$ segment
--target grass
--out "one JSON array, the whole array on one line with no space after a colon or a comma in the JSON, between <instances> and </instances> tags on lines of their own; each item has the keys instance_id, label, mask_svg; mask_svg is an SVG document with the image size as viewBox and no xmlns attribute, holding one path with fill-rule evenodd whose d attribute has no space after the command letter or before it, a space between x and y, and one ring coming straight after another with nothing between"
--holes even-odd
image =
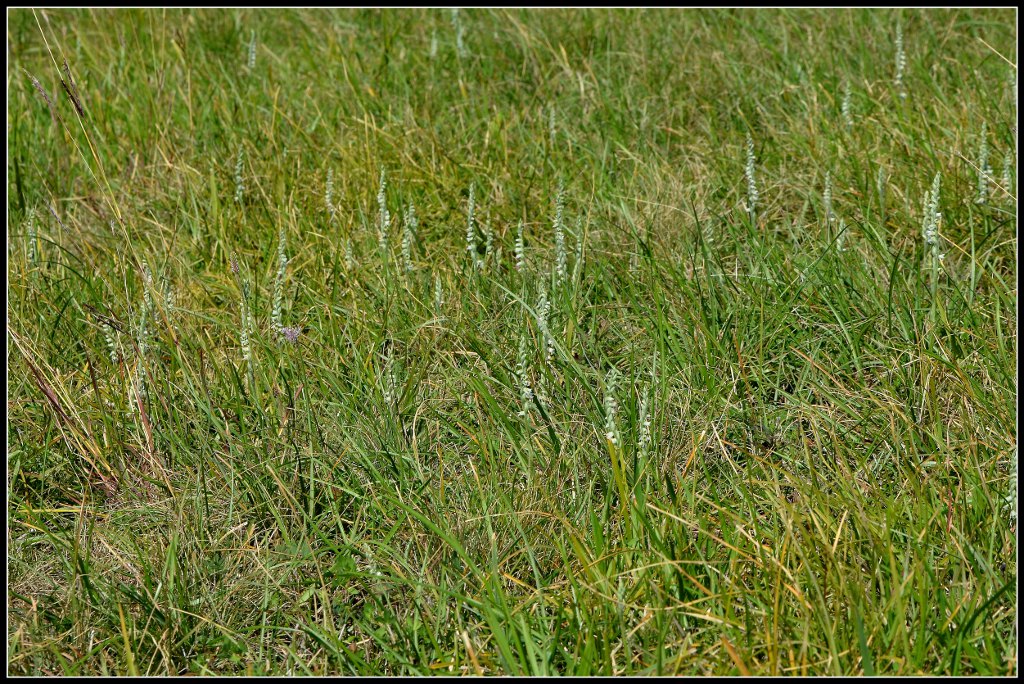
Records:
<instances>
[{"instance_id":1,"label":"grass","mask_svg":"<svg viewBox=\"0 0 1024 684\"><path fill-rule=\"evenodd\" d=\"M1004 157L1016 179L1016 16L1012 10L460 10L199 10L8 10L8 672L15 674L1012 674L1016 672L1017 190L1000 179ZM939 173L939 262L922 239L925 199ZM985 129L992 173L985 202L976 203L980 132ZM391 226L381 251L377 194L383 169ZM405 265L402 222L411 203L418 219ZM753 144L757 204L748 204L747 135ZM901 85L895 84L897 24L907 57ZM525 262L520 273L513 257L519 220L524 224ZM555 238L555 199L564 184L564 232ZM469 187L473 187L475 252L467 247ZM273 329L275 301L283 328L301 329L293 343Z\"/></svg>"}]
</instances>

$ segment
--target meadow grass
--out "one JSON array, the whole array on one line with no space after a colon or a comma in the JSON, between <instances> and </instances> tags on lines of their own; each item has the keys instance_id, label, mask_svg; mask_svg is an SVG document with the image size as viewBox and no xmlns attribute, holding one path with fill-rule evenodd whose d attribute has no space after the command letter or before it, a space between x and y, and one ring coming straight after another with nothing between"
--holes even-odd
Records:
<instances>
[{"instance_id":1,"label":"meadow grass","mask_svg":"<svg viewBox=\"0 0 1024 684\"><path fill-rule=\"evenodd\" d=\"M1012 10L491 10L9 10L8 15L8 672L16 674L1013 674L1017 671L1016 510L1017 387L1016 16Z\"/></svg>"}]
</instances>

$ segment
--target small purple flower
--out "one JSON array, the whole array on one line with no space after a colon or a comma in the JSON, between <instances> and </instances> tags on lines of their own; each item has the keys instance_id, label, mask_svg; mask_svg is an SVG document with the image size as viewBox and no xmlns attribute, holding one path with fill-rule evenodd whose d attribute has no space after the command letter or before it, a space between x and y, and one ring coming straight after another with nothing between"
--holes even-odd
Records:
<instances>
[{"instance_id":1,"label":"small purple flower","mask_svg":"<svg viewBox=\"0 0 1024 684\"><path fill-rule=\"evenodd\" d=\"M300 327L282 327L281 332L284 338L291 343L296 343L302 331Z\"/></svg>"}]
</instances>

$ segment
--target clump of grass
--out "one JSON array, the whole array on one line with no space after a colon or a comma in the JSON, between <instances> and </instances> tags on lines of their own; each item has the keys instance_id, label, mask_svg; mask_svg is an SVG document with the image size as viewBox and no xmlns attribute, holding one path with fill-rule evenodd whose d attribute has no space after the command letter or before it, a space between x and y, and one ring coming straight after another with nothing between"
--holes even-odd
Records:
<instances>
[{"instance_id":1,"label":"clump of grass","mask_svg":"<svg viewBox=\"0 0 1024 684\"><path fill-rule=\"evenodd\" d=\"M899 82L893 85L893 10L821 11L448 10L156 11L11 10L8 29L11 59L28 74L53 68L50 52L76 54L75 78L56 60L69 97L43 106L34 82L15 79L9 96L8 435L8 668L13 675L713 675L1008 675L1016 671L1016 292L1015 109L1002 58L1016 50L1014 13L998 8L904 12L899 29ZM265 69L246 59L258 35L289 37L267 44ZM87 121L79 99L100 87L104 105ZM998 198L988 156L1007 154ZM900 104L911 83L943 95ZM125 41L146 25L143 50ZM83 124L63 127L61 109Z\"/></svg>"}]
</instances>

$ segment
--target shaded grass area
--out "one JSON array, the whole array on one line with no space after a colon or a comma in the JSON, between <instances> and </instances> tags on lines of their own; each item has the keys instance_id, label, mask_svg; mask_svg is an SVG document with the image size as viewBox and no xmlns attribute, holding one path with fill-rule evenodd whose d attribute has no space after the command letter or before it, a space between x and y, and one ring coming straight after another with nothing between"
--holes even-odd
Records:
<instances>
[{"instance_id":1,"label":"shaded grass area","mask_svg":"<svg viewBox=\"0 0 1024 684\"><path fill-rule=\"evenodd\" d=\"M1016 16L1008 10L951 11L303 10L11 10L8 15L8 648L8 671L20 674L1011 674L1016 671ZM925 197L940 173L939 262L922 241ZM758 199L752 212L744 172L750 135ZM391 224L381 244L378 193L382 169ZM901 83L895 83L897 25L907 54ZM518 222L524 222L523 266L514 258ZM278 324L302 330L294 344L278 334ZM410 203L419 225L404 237Z\"/></svg>"}]
</instances>

